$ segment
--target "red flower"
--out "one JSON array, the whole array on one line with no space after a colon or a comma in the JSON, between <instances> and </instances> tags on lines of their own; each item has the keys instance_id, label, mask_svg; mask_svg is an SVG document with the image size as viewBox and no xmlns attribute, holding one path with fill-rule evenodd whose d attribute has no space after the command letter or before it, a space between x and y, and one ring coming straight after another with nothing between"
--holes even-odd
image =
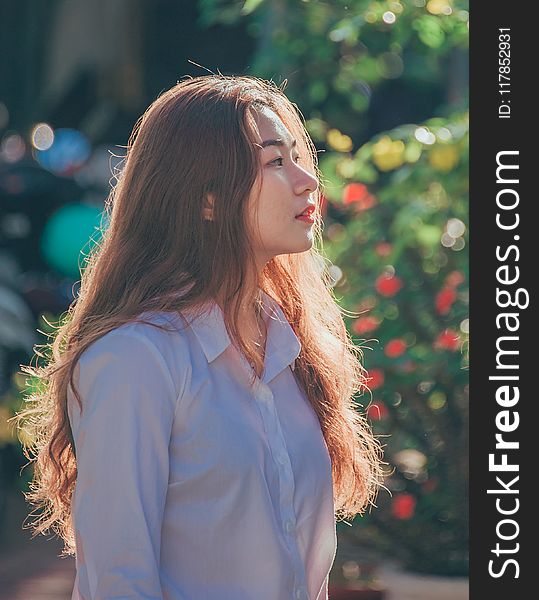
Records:
<instances>
[{"instance_id":1,"label":"red flower","mask_svg":"<svg viewBox=\"0 0 539 600\"><path fill-rule=\"evenodd\" d=\"M444 287L436 296L435 304L437 312L442 315L449 313L452 305L457 297L456 290L452 287Z\"/></svg>"},{"instance_id":2,"label":"red flower","mask_svg":"<svg viewBox=\"0 0 539 600\"><path fill-rule=\"evenodd\" d=\"M345 186L343 192L343 200L344 204L351 204L360 201L369 194L367 188L364 184L360 183L352 183Z\"/></svg>"},{"instance_id":3,"label":"red flower","mask_svg":"<svg viewBox=\"0 0 539 600\"><path fill-rule=\"evenodd\" d=\"M375 250L378 255L382 257L386 257L390 255L392 251L392 246L390 243L386 242L380 242L375 246Z\"/></svg>"},{"instance_id":4,"label":"red flower","mask_svg":"<svg viewBox=\"0 0 539 600\"><path fill-rule=\"evenodd\" d=\"M367 187L361 183L352 183L345 186L343 193L343 203L346 205L354 204L356 209L360 211L369 209L376 204L376 198L370 194Z\"/></svg>"},{"instance_id":5,"label":"red flower","mask_svg":"<svg viewBox=\"0 0 539 600\"><path fill-rule=\"evenodd\" d=\"M367 372L367 386L371 391L376 389L382 386L384 382L384 372L380 369L373 369Z\"/></svg>"},{"instance_id":6,"label":"red flower","mask_svg":"<svg viewBox=\"0 0 539 600\"><path fill-rule=\"evenodd\" d=\"M463 283L465 279L463 273L457 270L455 270L448 274L445 281L445 285L449 287L456 287L462 283Z\"/></svg>"},{"instance_id":7,"label":"red flower","mask_svg":"<svg viewBox=\"0 0 539 600\"><path fill-rule=\"evenodd\" d=\"M460 337L458 333L452 329L446 329L438 335L434 343L434 347L437 349L453 351L457 350L459 346L459 341Z\"/></svg>"},{"instance_id":8,"label":"red flower","mask_svg":"<svg viewBox=\"0 0 539 600\"><path fill-rule=\"evenodd\" d=\"M385 404L380 401L376 401L368 406L367 411L367 416L372 420L382 420L388 417L388 410Z\"/></svg>"},{"instance_id":9,"label":"red flower","mask_svg":"<svg viewBox=\"0 0 539 600\"><path fill-rule=\"evenodd\" d=\"M375 197L370 194L360 201L356 202L354 205L357 211L364 211L369 209L376 205L377 202Z\"/></svg>"},{"instance_id":10,"label":"red flower","mask_svg":"<svg viewBox=\"0 0 539 600\"><path fill-rule=\"evenodd\" d=\"M372 316L365 316L357 319L352 326L352 329L355 333L360 334L376 330L380 324L380 320Z\"/></svg>"},{"instance_id":11,"label":"red flower","mask_svg":"<svg viewBox=\"0 0 539 600\"><path fill-rule=\"evenodd\" d=\"M375 282L375 287L378 292L383 296L389 297L394 295L401 289L402 285L402 281L399 277L390 274L384 273L377 278Z\"/></svg>"},{"instance_id":12,"label":"red flower","mask_svg":"<svg viewBox=\"0 0 539 600\"><path fill-rule=\"evenodd\" d=\"M385 346L385 350L384 351L386 355L391 358L395 358L401 356L405 352L407 345L403 339L398 338L389 341Z\"/></svg>"},{"instance_id":13,"label":"red flower","mask_svg":"<svg viewBox=\"0 0 539 600\"><path fill-rule=\"evenodd\" d=\"M405 520L411 519L414 515L417 499L412 495L408 493L399 493L393 498L392 502L391 511L393 516L398 519Z\"/></svg>"}]
</instances>

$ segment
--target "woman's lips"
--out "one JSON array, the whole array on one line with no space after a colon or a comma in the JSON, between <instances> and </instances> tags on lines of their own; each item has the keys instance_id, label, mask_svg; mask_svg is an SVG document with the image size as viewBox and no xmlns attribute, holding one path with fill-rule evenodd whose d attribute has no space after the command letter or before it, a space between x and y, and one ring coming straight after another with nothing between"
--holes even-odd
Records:
<instances>
[{"instance_id":1,"label":"woman's lips","mask_svg":"<svg viewBox=\"0 0 539 600\"><path fill-rule=\"evenodd\" d=\"M298 215L295 218L306 222L312 224L314 223L314 218L315 206L311 204L310 204Z\"/></svg>"},{"instance_id":2,"label":"woman's lips","mask_svg":"<svg viewBox=\"0 0 539 600\"><path fill-rule=\"evenodd\" d=\"M295 217L296 219L301 220L305 222L313 224L314 222L314 217L312 213L308 213L306 214L302 214Z\"/></svg>"}]
</instances>

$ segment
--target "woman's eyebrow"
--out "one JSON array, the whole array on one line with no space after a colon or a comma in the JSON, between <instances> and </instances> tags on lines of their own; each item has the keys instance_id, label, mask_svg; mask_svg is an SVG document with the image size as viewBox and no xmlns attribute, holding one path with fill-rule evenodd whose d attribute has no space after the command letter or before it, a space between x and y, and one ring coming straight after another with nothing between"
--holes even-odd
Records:
<instances>
[{"instance_id":1,"label":"woman's eyebrow","mask_svg":"<svg viewBox=\"0 0 539 600\"><path fill-rule=\"evenodd\" d=\"M264 141L260 144L255 144L258 146L263 149L269 146L279 146L281 147L286 145L283 140L284 139L279 138L277 139L269 139ZM291 148L295 147L297 143L297 139L293 139L291 144Z\"/></svg>"}]
</instances>

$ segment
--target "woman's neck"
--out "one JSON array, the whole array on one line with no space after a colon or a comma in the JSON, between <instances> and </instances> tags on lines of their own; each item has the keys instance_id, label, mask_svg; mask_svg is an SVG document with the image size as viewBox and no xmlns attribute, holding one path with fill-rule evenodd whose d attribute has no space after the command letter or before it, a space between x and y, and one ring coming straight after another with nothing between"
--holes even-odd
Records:
<instances>
[{"instance_id":1,"label":"woman's neck","mask_svg":"<svg viewBox=\"0 0 539 600\"><path fill-rule=\"evenodd\" d=\"M261 295L261 289L257 286L255 291L247 296L240 306L239 313L238 326L240 335L245 339L255 344L256 350L262 358L264 358L267 332L267 327ZM222 298L218 298L217 303L223 311L224 304Z\"/></svg>"}]
</instances>

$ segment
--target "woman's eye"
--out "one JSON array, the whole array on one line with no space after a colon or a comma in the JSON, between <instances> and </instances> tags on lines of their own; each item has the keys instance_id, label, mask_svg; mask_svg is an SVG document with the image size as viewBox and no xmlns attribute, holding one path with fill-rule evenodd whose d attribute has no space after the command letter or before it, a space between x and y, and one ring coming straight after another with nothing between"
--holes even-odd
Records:
<instances>
[{"instance_id":1,"label":"woman's eye","mask_svg":"<svg viewBox=\"0 0 539 600\"><path fill-rule=\"evenodd\" d=\"M275 159L269 164L276 164L279 166L283 166L283 157L279 157ZM294 162L298 163L301 159L301 156L298 155L294 160Z\"/></svg>"}]
</instances>

